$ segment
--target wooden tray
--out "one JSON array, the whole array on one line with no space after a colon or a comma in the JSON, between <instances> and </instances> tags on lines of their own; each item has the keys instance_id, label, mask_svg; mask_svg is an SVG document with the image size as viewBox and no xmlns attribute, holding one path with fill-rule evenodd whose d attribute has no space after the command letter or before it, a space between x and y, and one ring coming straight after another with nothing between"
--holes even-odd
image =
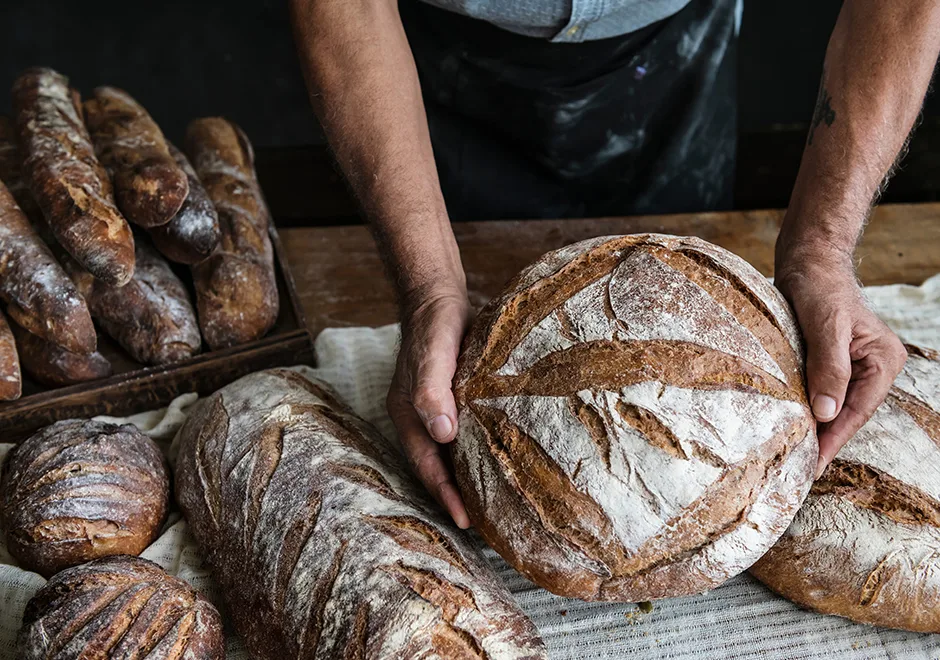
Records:
<instances>
[{"instance_id":1,"label":"wooden tray","mask_svg":"<svg viewBox=\"0 0 940 660\"><path fill-rule=\"evenodd\" d=\"M227 349L203 353L185 361L158 367L147 367L135 362L110 339L99 332L99 351L111 361L114 374L107 378L55 389L46 388L24 377L23 397L15 401L0 403L0 442L15 442L23 439L39 428L63 419L101 415L124 416L165 406L178 395L194 391L202 395L207 395L247 373L270 367L313 362L313 344L278 234L272 225L270 233L275 255L275 269L280 301L279 316L273 329L260 340ZM191 278L184 277L184 282L191 287Z\"/></svg>"}]
</instances>

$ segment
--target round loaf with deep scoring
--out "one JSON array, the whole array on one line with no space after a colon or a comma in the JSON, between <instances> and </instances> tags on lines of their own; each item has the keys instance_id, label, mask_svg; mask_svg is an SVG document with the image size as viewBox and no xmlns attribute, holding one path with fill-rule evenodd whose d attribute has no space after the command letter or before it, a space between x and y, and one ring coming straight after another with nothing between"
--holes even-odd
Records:
<instances>
[{"instance_id":1,"label":"round loaf with deep scoring","mask_svg":"<svg viewBox=\"0 0 940 660\"><path fill-rule=\"evenodd\" d=\"M121 554L138 554L155 539L167 513L169 494L169 479L163 455L153 441L131 425L116 425L88 420L73 419L59 422L43 429L9 452L0 477L0 523L5 531L8 549L23 567L47 577L65 568L105 556Z\"/></svg>"},{"instance_id":2,"label":"round loaf with deep scoring","mask_svg":"<svg viewBox=\"0 0 940 660\"><path fill-rule=\"evenodd\" d=\"M777 544L750 571L774 591L802 605L822 613L842 616L863 623L922 632L940 633L940 352L908 346L908 361L882 405L837 456L812 489L804 505Z\"/></svg>"},{"instance_id":3,"label":"round loaf with deep scoring","mask_svg":"<svg viewBox=\"0 0 940 660\"><path fill-rule=\"evenodd\" d=\"M453 447L454 470L471 518L488 543L522 574L556 594L590 600L641 601L693 593L712 588L749 567L783 533L810 488L817 458L815 425L805 394L799 331L786 301L756 270L735 255L699 239L649 234L595 238L546 254L517 277L503 294L486 305L466 339L455 379L460 431Z\"/></svg>"},{"instance_id":4,"label":"round loaf with deep scoring","mask_svg":"<svg viewBox=\"0 0 940 660\"><path fill-rule=\"evenodd\" d=\"M156 564L136 557L116 556L100 559L59 572L28 602L18 637L16 657L22 660L45 660L53 658L116 658L158 660L221 660L225 657L221 618L214 606L184 581L168 574Z\"/></svg>"}]
</instances>

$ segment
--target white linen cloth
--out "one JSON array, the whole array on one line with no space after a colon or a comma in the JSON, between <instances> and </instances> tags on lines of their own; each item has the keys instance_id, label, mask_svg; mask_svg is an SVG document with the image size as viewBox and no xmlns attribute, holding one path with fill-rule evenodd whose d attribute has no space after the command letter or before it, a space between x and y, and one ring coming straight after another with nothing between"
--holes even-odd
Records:
<instances>
[{"instance_id":1,"label":"white linen cloth","mask_svg":"<svg viewBox=\"0 0 940 660\"><path fill-rule=\"evenodd\" d=\"M805 611L775 595L745 574L705 594L655 602L653 611L645 614L632 604L587 603L558 597L534 586L508 566L489 548L483 553L525 611L538 626L554 660L591 660L632 658L682 660L780 659L849 660L940 660L940 635L925 635L875 628ZM397 351L398 326L374 328L325 329L315 341L318 368L296 367L328 381L357 413L377 426L388 438L395 435L383 406ZM940 350L940 274L920 286L896 285L865 289L873 308L906 341ZM173 510L162 534L142 555L194 585L221 608L220 596L178 511ZM26 602L45 582L39 575L19 569L0 540L0 660L13 660L16 634ZM170 442L197 396L189 394L177 398L169 407L118 420L136 424L170 452ZM227 659L247 660L247 655L238 639L228 630ZM0 444L0 459L13 446Z\"/></svg>"}]
</instances>

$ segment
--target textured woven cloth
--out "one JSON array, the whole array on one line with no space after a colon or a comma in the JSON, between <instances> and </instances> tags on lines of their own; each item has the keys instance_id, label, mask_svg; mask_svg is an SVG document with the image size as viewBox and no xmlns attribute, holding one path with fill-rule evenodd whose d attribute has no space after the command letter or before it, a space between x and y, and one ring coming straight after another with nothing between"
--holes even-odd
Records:
<instances>
[{"instance_id":1,"label":"textured woven cloth","mask_svg":"<svg viewBox=\"0 0 940 660\"><path fill-rule=\"evenodd\" d=\"M706 594L657 602L648 614L632 604L593 604L556 597L526 581L490 550L484 550L488 560L541 631L554 660L586 660L631 658L683 660L778 659L853 660L940 660L940 635L925 635L875 628L808 612L771 593L745 574ZM384 400L394 365L398 336L397 325L377 329L357 328L324 330L315 342L319 368L296 367L327 380L359 414L376 425L389 438L394 431L384 409ZM905 341L940 349L940 275L917 287L900 285L865 289L873 307ZM173 512L161 537L142 554L200 589L218 605L222 601L184 521ZM0 542L0 660L15 659L14 642L25 603L45 581L38 575L19 569ZM160 442L166 451L171 452L171 440L196 397L190 394L180 397L168 408L126 418ZM229 629L227 659L247 660L247 654ZM0 460L11 446L0 444Z\"/></svg>"}]
</instances>

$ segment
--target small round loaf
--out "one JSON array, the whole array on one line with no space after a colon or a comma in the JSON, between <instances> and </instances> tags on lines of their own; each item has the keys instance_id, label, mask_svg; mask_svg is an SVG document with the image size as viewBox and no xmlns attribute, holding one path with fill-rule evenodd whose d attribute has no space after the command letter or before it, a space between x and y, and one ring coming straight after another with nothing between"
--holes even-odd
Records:
<instances>
[{"instance_id":1,"label":"small round loaf","mask_svg":"<svg viewBox=\"0 0 940 660\"><path fill-rule=\"evenodd\" d=\"M59 422L40 431L9 452L0 477L0 523L5 531L9 551L24 568L49 576L65 568L105 556L121 554L138 554L155 539L168 511L169 479L163 456L156 444L132 425L119 426L96 421L74 419Z\"/></svg>"},{"instance_id":2,"label":"small round loaf","mask_svg":"<svg viewBox=\"0 0 940 660\"><path fill-rule=\"evenodd\" d=\"M472 520L488 543L522 574L556 594L589 600L642 601L700 592L718 585L752 565L785 530L810 488L818 452L813 416L806 400L798 329L785 300L755 269L731 253L698 239L649 234L591 239L547 254L525 270L482 311L465 342L455 380L460 432L452 450L457 480Z\"/></svg>"},{"instance_id":3,"label":"small round loaf","mask_svg":"<svg viewBox=\"0 0 940 660\"><path fill-rule=\"evenodd\" d=\"M813 487L803 507L781 539L750 571L775 592L804 606L826 614L839 615L862 623L921 632L940 633L940 354L930 350L908 346L908 362L883 403L868 422L841 451Z\"/></svg>"},{"instance_id":4,"label":"small round loaf","mask_svg":"<svg viewBox=\"0 0 940 660\"><path fill-rule=\"evenodd\" d=\"M214 606L183 580L169 575L161 567L147 560L123 555L104 558L65 570L55 575L27 604L17 642L17 657L21 660L45 660L53 658L116 658L158 660L221 660L225 657L221 618Z\"/></svg>"}]
</instances>

